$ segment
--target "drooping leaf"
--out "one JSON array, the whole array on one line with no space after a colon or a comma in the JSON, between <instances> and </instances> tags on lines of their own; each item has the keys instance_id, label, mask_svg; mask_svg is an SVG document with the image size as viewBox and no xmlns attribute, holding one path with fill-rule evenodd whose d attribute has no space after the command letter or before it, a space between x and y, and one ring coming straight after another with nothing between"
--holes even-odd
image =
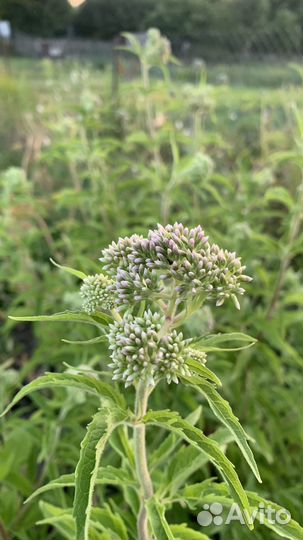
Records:
<instances>
[{"instance_id":1,"label":"drooping leaf","mask_svg":"<svg viewBox=\"0 0 303 540\"><path fill-rule=\"evenodd\" d=\"M250 491L246 491L247 496L250 504L250 511L249 515L253 517L254 510L259 509L254 518L262 524L273 531L283 538L291 540L298 540L303 538L303 528L285 512L285 508ZM202 504L206 503L219 502L224 506L231 507L234 501L229 496L228 488L225 484L214 482L213 479L209 479L199 484L187 485L182 491L180 501L192 507L189 503L193 501L193 508L200 508ZM275 514L272 514L269 520L266 515L267 509L275 510ZM278 512L279 517L286 521L285 523L279 523L275 516ZM260 503L263 505L259 508Z\"/></svg>"},{"instance_id":2,"label":"drooping leaf","mask_svg":"<svg viewBox=\"0 0 303 540\"><path fill-rule=\"evenodd\" d=\"M16 395L0 416L4 416L11 408L27 395L34 391L47 388L58 387L64 388L69 386L78 388L105 398L109 399L117 405L123 407L125 406L125 401L123 396L114 386L99 380L94 377L82 374L60 373L49 373L38 378L22 388Z\"/></svg>"},{"instance_id":3,"label":"drooping leaf","mask_svg":"<svg viewBox=\"0 0 303 540\"><path fill-rule=\"evenodd\" d=\"M99 467L96 480L96 485L102 484L115 485L122 485L137 486L136 482L130 475L127 470L121 468L117 468L109 465L105 467ZM74 472L69 474L64 474L57 478L52 480L48 483L40 487L31 494L25 502L26 503L43 493L62 488L63 487L75 487L75 476Z\"/></svg>"},{"instance_id":4,"label":"drooping leaf","mask_svg":"<svg viewBox=\"0 0 303 540\"><path fill-rule=\"evenodd\" d=\"M68 474L64 474L59 477L50 481L49 483L44 485L40 487L31 494L24 502L24 504L28 503L31 500L41 494L50 491L60 488L67 487L73 487L75 484L75 475L72 473Z\"/></svg>"},{"instance_id":5,"label":"drooping leaf","mask_svg":"<svg viewBox=\"0 0 303 540\"><path fill-rule=\"evenodd\" d=\"M212 410L217 417L231 432L243 455L259 482L262 482L260 476L253 454L247 442L248 436L245 432L238 419L234 414L229 404L217 391L212 384L201 377L183 377L184 380L205 396Z\"/></svg>"},{"instance_id":6,"label":"drooping leaf","mask_svg":"<svg viewBox=\"0 0 303 540\"><path fill-rule=\"evenodd\" d=\"M289 518L288 523L279 523L277 519L270 519L264 518L263 511L262 513L258 512L257 517L261 524L264 519L264 525L276 533L283 538L286 538L290 540L298 540L303 538L303 529L296 521L292 519L288 512ZM273 508L278 515L282 518L281 520L288 519L284 508L277 504L271 501L267 500L260 496L255 493L248 491L247 493L249 501L252 507L257 506L261 503L264 505L264 509Z\"/></svg>"},{"instance_id":7,"label":"drooping leaf","mask_svg":"<svg viewBox=\"0 0 303 540\"><path fill-rule=\"evenodd\" d=\"M221 450L219 445L213 440L205 436L201 430L191 425L179 416L178 413L170 411L150 411L142 419L145 423L157 425L174 432L189 442L193 446L206 454L211 462L215 465L228 485L231 493L234 499L239 505L242 510L249 510L249 505L247 497L236 472L233 465ZM253 528L247 521L246 522L249 528Z\"/></svg>"}]
</instances>

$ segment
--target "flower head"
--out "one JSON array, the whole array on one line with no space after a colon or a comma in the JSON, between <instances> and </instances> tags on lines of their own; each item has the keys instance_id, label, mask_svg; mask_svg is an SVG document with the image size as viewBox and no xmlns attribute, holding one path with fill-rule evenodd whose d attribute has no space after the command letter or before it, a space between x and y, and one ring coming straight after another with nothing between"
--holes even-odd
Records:
<instances>
[{"instance_id":1,"label":"flower head","mask_svg":"<svg viewBox=\"0 0 303 540\"><path fill-rule=\"evenodd\" d=\"M80 294L83 300L82 308L89 314L93 314L100 309L111 310L115 305L115 284L114 280L103 274L88 275L84 280L80 290Z\"/></svg>"},{"instance_id":2,"label":"flower head","mask_svg":"<svg viewBox=\"0 0 303 540\"><path fill-rule=\"evenodd\" d=\"M185 353L187 357L197 361L200 363L205 364L207 361L207 354L204 352L197 349L191 347L187 347L185 350Z\"/></svg>"},{"instance_id":3,"label":"flower head","mask_svg":"<svg viewBox=\"0 0 303 540\"><path fill-rule=\"evenodd\" d=\"M235 253L222 249L215 244L210 244L206 235L201 227L189 228L179 223L165 226L158 225L156 229L149 231L147 238L137 235L119 239L117 243L113 242L109 247L103 250L101 260L104 264L104 268L116 279L117 295L117 302L121 305L131 305L144 300L152 301L160 297L162 293L169 293L169 288L178 294L178 302L189 302L194 298L215 300L218 307L228 298L232 299L237 308L241 307L237 298L245 293L242 282L252 279L244 274L245 267Z\"/></svg>"},{"instance_id":4,"label":"flower head","mask_svg":"<svg viewBox=\"0 0 303 540\"><path fill-rule=\"evenodd\" d=\"M135 317L128 312L122 320L111 325L108 337L111 351L112 364L110 366L113 370L113 378L124 382L128 386L143 378L147 380L152 384L165 377L168 383L178 381L178 373L189 374L183 354L185 344L182 333L173 330L162 336L161 332L164 322L164 316L157 312L153 314L149 309L140 317Z\"/></svg>"},{"instance_id":5,"label":"flower head","mask_svg":"<svg viewBox=\"0 0 303 540\"><path fill-rule=\"evenodd\" d=\"M128 268L129 264L128 256L133 252L134 246L139 240L143 239L143 237L135 234L130 237L120 238L117 242L113 242L106 248L102 250L102 256L100 260L104 265L104 269L114 276L119 268Z\"/></svg>"}]
</instances>

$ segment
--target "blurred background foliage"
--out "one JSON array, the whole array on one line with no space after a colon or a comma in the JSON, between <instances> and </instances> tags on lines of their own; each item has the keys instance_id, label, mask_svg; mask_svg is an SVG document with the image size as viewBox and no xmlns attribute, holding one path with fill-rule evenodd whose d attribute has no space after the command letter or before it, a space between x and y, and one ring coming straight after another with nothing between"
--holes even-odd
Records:
<instances>
[{"instance_id":1,"label":"blurred background foliage","mask_svg":"<svg viewBox=\"0 0 303 540\"><path fill-rule=\"evenodd\" d=\"M16 30L45 37L63 36L67 33L80 37L98 38L104 40L111 40L124 31L143 32L149 27L157 27L176 45L190 43L197 52L203 47L203 52L207 55L220 53L223 60L231 46L243 52L256 52L265 47L274 54L279 53L301 53L303 43L303 16L300 0L164 0L129 0L125 9L125 0L89 0L75 10L68 3L61 0L2 0L0 8L0 19L8 19Z\"/></svg>"},{"instance_id":2,"label":"blurred background foliage","mask_svg":"<svg viewBox=\"0 0 303 540\"><path fill-rule=\"evenodd\" d=\"M225 450L235 464L245 487L285 506L300 522L300 438L303 420L297 404L301 401L302 361L300 310L302 306L302 170L303 163L302 68L291 64L273 76L274 84L263 73L278 68L264 65L232 67L222 64L208 68L203 62L169 67L160 61L150 67L122 52L118 72L113 75L110 63L101 69L89 62L12 59L1 66L0 94L3 105L0 114L0 232L1 410L20 386L46 371L66 370L65 364L104 369L108 361L101 343L86 348L61 342L62 338L74 340L94 337L90 327L56 324L17 324L7 319L7 315L46 314L80 307L77 279L52 267L49 258L92 274L99 270L100 249L117 237L146 231L155 224L180 221L192 227L200 223L215 242L241 255L253 280L238 312L230 304L220 308L204 307L185 328L187 335L240 330L259 339L256 347L240 352L209 354L209 365L223 380L223 392L248 433L255 439L254 449L264 484L257 485L231 440L224 440ZM60 474L71 472L77 462L79 444L97 402L75 391L58 390L29 397L1 423L0 468L0 537L24 540L72 538L71 532L60 524L60 508L71 507L72 489L50 493L23 505L33 490ZM136 30L143 20L157 24L173 38L180 20L188 22L179 27L195 36L195 11L201 2L152 2L133 2L139 19L130 23L120 1L108 5L108 22L98 22L99 36L111 37L122 29ZM229 2L228 17L244 27L259 19L269 25L282 15L300 20L298 2L259 1L253 4L254 18L242 10L237 1ZM203 407L201 426L207 434L212 434L218 425L203 401L186 388L173 386L169 392L155 392L152 408L173 408L186 415L201 403ZM198 472L187 464L195 458L179 453L170 467L163 463L161 471L170 483L180 472L180 486L215 475L210 463ZM211 528L205 532L218 538L272 540L271 533L258 526L252 533L234 523L228 530ZM21 2L17 10L25 30L42 32L29 7L34 4L42 10L41 2ZM226 2L204 2L209 27L214 16L226 25ZM197 529L196 514L172 504L170 511L173 521L187 522ZM85 20L93 17L94 1L89 2L74 16L73 25L85 34ZM121 503L117 489L101 486L97 496L105 496L112 510ZM118 465L117 453L107 450L104 464ZM1 17L7 17L16 0L1 4ZM70 10L58 2L64 23L71 17ZM60 31L47 18L52 35ZM237 82L236 70L242 70L241 85ZM171 13L171 19L163 13L164 4ZM190 10L191 16L187 21L185 8ZM149 443L157 449L156 438Z\"/></svg>"}]
</instances>

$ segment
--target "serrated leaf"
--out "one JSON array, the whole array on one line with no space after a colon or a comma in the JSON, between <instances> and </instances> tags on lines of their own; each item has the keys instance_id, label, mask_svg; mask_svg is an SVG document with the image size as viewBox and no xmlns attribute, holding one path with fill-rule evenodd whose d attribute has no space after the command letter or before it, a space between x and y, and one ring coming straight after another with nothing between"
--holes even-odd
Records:
<instances>
[{"instance_id":1,"label":"serrated leaf","mask_svg":"<svg viewBox=\"0 0 303 540\"><path fill-rule=\"evenodd\" d=\"M54 266L55 266L66 272L71 274L83 280L84 279L88 276L83 272L79 270L66 266L61 265L59 264L51 258L50 259L50 260Z\"/></svg>"},{"instance_id":2,"label":"serrated leaf","mask_svg":"<svg viewBox=\"0 0 303 540\"><path fill-rule=\"evenodd\" d=\"M100 459L106 444L112 432L127 416L123 411L116 409L108 409L104 408L94 415L92 422L88 425L86 434L81 444L80 458L75 471L75 493L73 509L73 514L76 524L76 540L88 540L89 534L90 517L92 506L94 489L96 482Z\"/></svg>"},{"instance_id":3,"label":"serrated leaf","mask_svg":"<svg viewBox=\"0 0 303 540\"><path fill-rule=\"evenodd\" d=\"M236 501L243 510L249 510L249 505L247 496L243 488L233 465L221 450L219 445L213 440L205 436L202 431L192 426L178 415L178 413L170 411L150 411L143 417L142 421L148 424L152 424L160 426L176 433L199 450L207 455L209 459L217 468L228 485L235 501ZM246 520L247 525L251 530L252 525Z\"/></svg>"},{"instance_id":4,"label":"serrated leaf","mask_svg":"<svg viewBox=\"0 0 303 540\"><path fill-rule=\"evenodd\" d=\"M34 391L54 387L65 387L69 386L78 388L82 390L96 394L100 397L104 397L110 400L117 405L123 407L125 406L125 401L123 396L114 386L99 380L94 377L88 376L82 374L58 373L50 373L38 378L22 388L16 395L11 402L1 414L0 417L4 416L11 408L27 395Z\"/></svg>"},{"instance_id":5,"label":"serrated leaf","mask_svg":"<svg viewBox=\"0 0 303 540\"><path fill-rule=\"evenodd\" d=\"M174 537L167 522L165 516L164 505L154 496L146 501L146 505L148 517L154 536L156 540L174 540Z\"/></svg>"},{"instance_id":6,"label":"serrated leaf","mask_svg":"<svg viewBox=\"0 0 303 540\"><path fill-rule=\"evenodd\" d=\"M183 379L199 392L205 396L212 410L218 419L230 430L233 435L235 440L248 464L256 477L261 484L262 481L253 454L247 442L248 436L245 432L238 419L234 414L229 404L217 391L212 384L200 377L190 377L184 376Z\"/></svg>"}]
</instances>

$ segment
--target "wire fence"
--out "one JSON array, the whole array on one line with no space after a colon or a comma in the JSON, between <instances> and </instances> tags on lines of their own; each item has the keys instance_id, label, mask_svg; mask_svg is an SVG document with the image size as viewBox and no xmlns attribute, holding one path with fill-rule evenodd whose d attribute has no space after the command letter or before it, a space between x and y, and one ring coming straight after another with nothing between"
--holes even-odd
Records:
<instances>
[{"instance_id":1,"label":"wire fence","mask_svg":"<svg viewBox=\"0 0 303 540\"><path fill-rule=\"evenodd\" d=\"M236 30L231 29L225 32L211 32L201 33L198 43L188 40L173 40L173 47L175 54L186 62L190 63L195 59L201 59L211 63L259 61L265 60L296 59L302 57L303 48L301 32L296 28L285 28L275 30L268 28L259 29L258 31ZM50 56L55 57L84 57L92 59L111 59L115 42L74 38L56 38L46 39L32 36L19 32L14 32L11 46L11 52L18 55L32 57Z\"/></svg>"},{"instance_id":2,"label":"wire fence","mask_svg":"<svg viewBox=\"0 0 303 540\"><path fill-rule=\"evenodd\" d=\"M180 41L174 43L174 48L183 59L201 58L214 63L226 62L245 61L249 60L256 61L274 59L272 60L299 58L303 52L303 46L301 33L297 29L292 30L285 28L275 30L264 28L257 31L237 30L230 30L227 32L208 32L203 34L198 44L194 44L189 41Z\"/></svg>"}]
</instances>

